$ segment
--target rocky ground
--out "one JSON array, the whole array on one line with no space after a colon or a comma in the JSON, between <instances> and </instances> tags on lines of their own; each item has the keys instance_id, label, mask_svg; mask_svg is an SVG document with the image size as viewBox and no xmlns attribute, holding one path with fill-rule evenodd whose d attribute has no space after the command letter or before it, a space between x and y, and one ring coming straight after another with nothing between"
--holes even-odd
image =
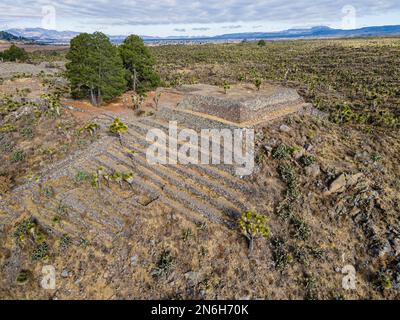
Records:
<instances>
[{"instance_id":1,"label":"rocky ground","mask_svg":"<svg viewBox=\"0 0 400 320\"><path fill-rule=\"evenodd\" d=\"M287 115L261 126L256 133L256 170L250 177L233 176L231 168L222 166L150 166L144 157L147 144L145 137L149 128L165 128L167 124L152 105L153 94L149 96L146 109L134 111L125 106L125 98L96 111L85 103L62 100L61 106L69 106L58 115L57 100L41 96L40 92L52 95L60 90L58 76L48 76L44 82L41 78L16 79L3 83L4 90L12 91L16 105L7 101L2 103L1 125L0 224L0 297L4 299L251 299L398 299L400 286L399 155L400 145L397 131L346 124L334 124L321 114L303 114ZM255 239L253 252L249 253L247 240L238 228L237 219L245 209L267 216L270 235L266 238ZM46 265L54 265L56 273L56 290L46 290L41 287L42 269ZM130 127L121 139L109 133L109 126L118 117ZM355 289L344 290L343 279L348 275L349 265L355 269ZM20 94L24 86L29 84L31 91ZM34 105L19 105L24 102L34 102Z\"/></svg>"}]
</instances>

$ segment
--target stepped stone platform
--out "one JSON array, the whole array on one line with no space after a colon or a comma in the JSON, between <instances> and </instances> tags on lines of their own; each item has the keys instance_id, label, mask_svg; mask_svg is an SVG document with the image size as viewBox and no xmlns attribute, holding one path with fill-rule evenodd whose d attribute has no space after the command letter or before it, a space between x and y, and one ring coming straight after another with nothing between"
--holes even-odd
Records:
<instances>
[{"instance_id":1,"label":"stepped stone platform","mask_svg":"<svg viewBox=\"0 0 400 320\"><path fill-rule=\"evenodd\" d=\"M151 165L146 158L146 151L150 144L146 137L149 130L156 128L168 133L169 120L178 120L178 130L189 128L197 129L236 126L248 126L278 118L301 110L305 104L293 90L269 86L259 92L245 87L226 94L219 92L219 88L201 85L181 87L175 90L164 89L159 108L155 115L138 118L132 111L123 115L112 112L105 112L91 120L100 126L98 140L86 148L45 169L39 174L40 180L29 181L15 189L8 195L0 199L0 225L13 225L22 217L33 216L39 219L40 223L55 234L61 235L66 233L74 237L89 237L103 241L112 241L124 230L129 227L129 221L137 219L147 213L157 210L163 212L173 212L193 222L206 221L213 224L221 224L231 228L235 228L235 222L243 211L256 209L258 191L252 180L235 175L236 166L222 164L210 165L180 165L168 164ZM95 173L100 166L110 174L117 172L129 172L133 174L133 179L129 184L103 183L96 189L87 184L76 184L75 177L81 172ZM123 134L121 141L116 137L109 134L109 127L115 118L119 118L128 125L128 131ZM63 219L61 224L53 224L54 217L60 205L68 207L68 214ZM48 198L43 195L43 186L52 186L54 190L54 198ZM178 140L178 147L185 143ZM221 142L221 151L226 147Z\"/></svg>"},{"instance_id":2,"label":"stepped stone platform","mask_svg":"<svg viewBox=\"0 0 400 320\"><path fill-rule=\"evenodd\" d=\"M254 86L250 85L234 85L225 93L222 88L214 86L201 84L195 85L187 85L172 89L160 89L161 95L166 94L170 96L175 94L175 98L167 102L169 103L161 103L160 116L167 120L172 120L185 123L199 129L204 128L239 127L255 127L260 124L294 113L303 111L310 107L299 95L296 90L268 84L264 85L260 90L256 90Z\"/></svg>"}]
</instances>

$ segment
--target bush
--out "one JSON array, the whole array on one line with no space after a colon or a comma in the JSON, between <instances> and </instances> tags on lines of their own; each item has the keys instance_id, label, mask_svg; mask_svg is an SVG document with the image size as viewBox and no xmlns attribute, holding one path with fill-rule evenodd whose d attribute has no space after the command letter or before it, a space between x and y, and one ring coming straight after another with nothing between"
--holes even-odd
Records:
<instances>
[{"instance_id":1,"label":"bush","mask_svg":"<svg viewBox=\"0 0 400 320\"><path fill-rule=\"evenodd\" d=\"M170 251L163 251L157 264L157 268L153 271L153 275L160 278L161 277L166 277L170 275L176 266L176 262L175 259Z\"/></svg>"},{"instance_id":2,"label":"bush","mask_svg":"<svg viewBox=\"0 0 400 320\"><path fill-rule=\"evenodd\" d=\"M17 150L13 152L11 156L11 161L15 163L23 161L25 158L25 154L23 150Z\"/></svg>"},{"instance_id":3,"label":"bush","mask_svg":"<svg viewBox=\"0 0 400 320\"><path fill-rule=\"evenodd\" d=\"M275 159L280 159L278 160L290 158L295 151L294 148L288 147L288 146L284 144L281 144L275 148L272 154L272 157Z\"/></svg>"},{"instance_id":4,"label":"bush","mask_svg":"<svg viewBox=\"0 0 400 320\"><path fill-rule=\"evenodd\" d=\"M280 177L285 184L286 182L287 188L287 192L286 196L288 200L295 200L299 197L298 184L298 178L295 169L289 164L284 164L280 165L279 170Z\"/></svg>"},{"instance_id":5,"label":"bush","mask_svg":"<svg viewBox=\"0 0 400 320\"><path fill-rule=\"evenodd\" d=\"M18 61L23 62L27 60L28 59L28 55L24 49L18 47L13 44L10 48L1 53L0 54L0 59L2 59L5 61Z\"/></svg>"},{"instance_id":6,"label":"bush","mask_svg":"<svg viewBox=\"0 0 400 320\"><path fill-rule=\"evenodd\" d=\"M265 47L266 45L267 44L265 40L259 40L257 45L260 47Z\"/></svg>"}]
</instances>

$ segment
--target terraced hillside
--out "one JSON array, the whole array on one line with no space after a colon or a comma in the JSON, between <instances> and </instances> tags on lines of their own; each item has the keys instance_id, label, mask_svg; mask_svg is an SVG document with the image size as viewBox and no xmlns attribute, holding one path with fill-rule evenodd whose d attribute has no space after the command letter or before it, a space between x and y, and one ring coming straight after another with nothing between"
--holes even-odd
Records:
<instances>
[{"instance_id":1,"label":"terraced hillside","mask_svg":"<svg viewBox=\"0 0 400 320\"><path fill-rule=\"evenodd\" d=\"M71 100L67 92L57 90L64 82L61 74L44 76L25 75L11 76L0 87L7 95L1 108L0 223L0 298L80 299L394 299L400 296L400 188L399 151L397 88L392 86L397 82L396 61L398 54L398 39L354 40L278 42L259 49L255 44L162 47L151 49L157 53L160 73L167 85L193 84L199 82L218 85L221 96L234 95L235 83L249 83L255 92L257 79L267 86L271 81L294 88L314 107L302 103L286 105L244 124L255 125L255 166L253 174L247 177L237 177L233 166L149 165L145 156L147 131L154 128L166 129L170 120L177 120L179 127L195 128L237 126L228 120L223 121L190 108L175 108L181 99L175 88L151 92L138 111L129 108L132 91L98 109L87 102ZM253 210L267 219L269 238L257 237L252 253L236 219L245 210ZM42 289L42 266L54 266L56 274L56 290ZM129 127L120 137L110 134L109 126L118 117ZM355 289L346 290L342 284L349 266L355 269ZM393 59L382 59L382 52L395 54ZM224 93L222 84L229 81L231 89ZM43 54L38 61L49 58ZM249 52L255 53L248 61Z\"/></svg>"},{"instance_id":2,"label":"terraced hillside","mask_svg":"<svg viewBox=\"0 0 400 320\"><path fill-rule=\"evenodd\" d=\"M168 131L168 121L153 117L146 117L140 120L134 116L121 119L130 126L128 132L124 134L121 140L108 134L108 129L113 120L120 115L107 112L91 121L99 126L99 139L87 148L48 168L40 176L39 180L20 186L1 202L1 223L2 227L15 225L15 221L21 221L34 217L34 221L46 235L46 245L51 242L50 238L69 239L74 242L88 242L103 245L110 244L118 257L122 253L112 244L120 237L129 232L133 225L137 224L141 217L161 212L163 220L167 214L197 226L214 225L228 233L235 228L235 222L242 212L254 206L248 199L256 193L256 189L248 182L233 175L233 168L222 165L214 166L150 165L146 158L146 150L149 144L146 140L146 132L154 127ZM11 251L11 257L2 270L4 276L2 288L12 287L19 272L23 269L21 265L21 251ZM52 260L57 249L48 247L44 254L46 259ZM110 182L108 177L117 174L121 174L120 182ZM22 251L29 255L29 244L20 243ZM93 180L101 169L102 174ZM129 179L123 179L123 175L129 175ZM148 232L149 237L154 232Z\"/></svg>"}]
</instances>

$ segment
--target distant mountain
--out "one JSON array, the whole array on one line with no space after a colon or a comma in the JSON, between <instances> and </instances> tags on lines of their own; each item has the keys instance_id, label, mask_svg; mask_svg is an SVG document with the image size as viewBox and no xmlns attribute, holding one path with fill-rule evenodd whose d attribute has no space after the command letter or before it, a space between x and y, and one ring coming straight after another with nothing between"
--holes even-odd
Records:
<instances>
[{"instance_id":1,"label":"distant mountain","mask_svg":"<svg viewBox=\"0 0 400 320\"><path fill-rule=\"evenodd\" d=\"M390 36L400 36L400 24L393 26L388 26L368 27L351 30L335 29L324 26L319 26L311 28L297 29L292 29L276 32L263 32L241 33L225 34L211 37L203 36L199 37L181 36L157 37L141 36L146 42L169 41L211 41L246 40L267 39L273 40L284 39L302 39L325 38L369 37ZM71 31L62 31L50 30L39 28L27 28L23 29L12 29L6 30L6 33L11 34L17 37L22 37L31 39L37 42L57 44L68 44L72 38L79 34L79 32ZM123 35L108 36L113 43L120 43L127 37Z\"/></svg>"},{"instance_id":2,"label":"distant mountain","mask_svg":"<svg viewBox=\"0 0 400 320\"><path fill-rule=\"evenodd\" d=\"M63 44L68 44L72 38L80 34L82 32L70 31L63 31L51 30L40 28L22 28L18 29L7 29L6 32L15 36L28 38L34 41L42 43ZM122 35L116 35L114 36L109 36L110 40L114 43L122 43L126 36ZM145 40L157 39L157 37L141 36Z\"/></svg>"},{"instance_id":3,"label":"distant mountain","mask_svg":"<svg viewBox=\"0 0 400 320\"><path fill-rule=\"evenodd\" d=\"M10 29L5 31L16 36L28 38L32 40L37 42L50 43L69 43L70 40L81 32L67 31L63 31L49 30L41 28L26 28L22 29Z\"/></svg>"},{"instance_id":4,"label":"distant mountain","mask_svg":"<svg viewBox=\"0 0 400 320\"><path fill-rule=\"evenodd\" d=\"M318 38L336 38L359 37L397 36L400 36L400 24L395 26L390 26L368 27L350 30L334 29L324 26L315 27L307 29L291 29L283 31L265 33L261 32L257 33L244 33L226 34L213 37L215 39L229 39L233 40L236 39L240 40L245 39L285 39Z\"/></svg>"},{"instance_id":5,"label":"distant mountain","mask_svg":"<svg viewBox=\"0 0 400 320\"><path fill-rule=\"evenodd\" d=\"M29 40L23 37L16 36L8 32L2 31L0 31L0 40L11 41L25 41Z\"/></svg>"}]
</instances>

